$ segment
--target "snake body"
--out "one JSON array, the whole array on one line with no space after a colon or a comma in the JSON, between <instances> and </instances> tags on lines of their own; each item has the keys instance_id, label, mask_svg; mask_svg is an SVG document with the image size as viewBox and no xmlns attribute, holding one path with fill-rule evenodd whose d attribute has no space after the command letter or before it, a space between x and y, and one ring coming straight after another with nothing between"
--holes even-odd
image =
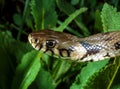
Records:
<instances>
[{"instance_id":1,"label":"snake body","mask_svg":"<svg viewBox=\"0 0 120 89\"><path fill-rule=\"evenodd\" d=\"M81 62L90 61L95 61L102 60L106 58L110 58L118 56L120 56L120 31L108 32L104 33L100 33L87 37L81 38L77 38L79 37L66 33L60 32L49 30L44 30L37 32L33 32L29 34L28 39L31 45L37 50L42 50L43 52L56 57L60 57L64 59L69 59L75 61Z\"/></svg>"}]
</instances>

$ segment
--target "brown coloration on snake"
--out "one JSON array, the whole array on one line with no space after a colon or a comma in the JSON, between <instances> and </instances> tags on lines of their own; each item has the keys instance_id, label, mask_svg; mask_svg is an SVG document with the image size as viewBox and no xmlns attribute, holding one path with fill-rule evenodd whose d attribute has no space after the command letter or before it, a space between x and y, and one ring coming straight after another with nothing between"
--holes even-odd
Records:
<instances>
[{"instance_id":1,"label":"brown coloration on snake","mask_svg":"<svg viewBox=\"0 0 120 89\"><path fill-rule=\"evenodd\" d=\"M41 50L46 53L50 55L53 55L57 57L61 57L65 59L70 59L76 61L84 62L85 61L95 61L102 60L106 58L111 58L116 56L120 56L120 31L112 32L101 33L97 34L87 37L83 38L79 38L70 34L58 32L50 30L43 30L38 32L34 32L30 34L29 33L28 39L31 44L35 49L40 50Z\"/></svg>"}]
</instances>

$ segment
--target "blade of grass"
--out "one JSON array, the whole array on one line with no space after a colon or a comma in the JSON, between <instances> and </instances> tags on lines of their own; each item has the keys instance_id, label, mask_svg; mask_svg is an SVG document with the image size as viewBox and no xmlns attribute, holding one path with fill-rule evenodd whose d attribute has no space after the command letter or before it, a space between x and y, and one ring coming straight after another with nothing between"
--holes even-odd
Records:
<instances>
[{"instance_id":1,"label":"blade of grass","mask_svg":"<svg viewBox=\"0 0 120 89\"><path fill-rule=\"evenodd\" d=\"M81 8L77 10L68 17L58 28L57 28L53 30L58 31L63 32L63 31L72 20L76 18L79 14L81 14L87 10L87 9L88 8L84 7L82 8Z\"/></svg>"}]
</instances>

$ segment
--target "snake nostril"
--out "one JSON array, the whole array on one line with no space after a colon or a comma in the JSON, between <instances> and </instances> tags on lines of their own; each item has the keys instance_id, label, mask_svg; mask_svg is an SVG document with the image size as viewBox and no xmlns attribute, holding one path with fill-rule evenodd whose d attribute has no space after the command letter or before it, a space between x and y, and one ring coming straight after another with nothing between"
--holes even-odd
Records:
<instances>
[{"instance_id":1,"label":"snake nostril","mask_svg":"<svg viewBox=\"0 0 120 89\"><path fill-rule=\"evenodd\" d=\"M34 38L34 42L37 43L38 41L37 37L35 40Z\"/></svg>"}]
</instances>

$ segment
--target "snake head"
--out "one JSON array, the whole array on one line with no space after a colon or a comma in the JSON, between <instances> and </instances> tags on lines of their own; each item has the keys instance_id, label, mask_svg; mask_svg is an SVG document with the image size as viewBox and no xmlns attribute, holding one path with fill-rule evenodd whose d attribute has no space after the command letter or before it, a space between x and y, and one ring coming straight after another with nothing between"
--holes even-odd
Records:
<instances>
[{"instance_id":1,"label":"snake head","mask_svg":"<svg viewBox=\"0 0 120 89\"><path fill-rule=\"evenodd\" d=\"M34 48L37 50L40 50L50 55L59 56L67 56L70 54L67 52L73 50L71 46L74 41L78 39L74 36L66 33L63 33L50 30L43 30L38 32L33 32L29 34L28 39L30 43L33 47Z\"/></svg>"}]
</instances>

